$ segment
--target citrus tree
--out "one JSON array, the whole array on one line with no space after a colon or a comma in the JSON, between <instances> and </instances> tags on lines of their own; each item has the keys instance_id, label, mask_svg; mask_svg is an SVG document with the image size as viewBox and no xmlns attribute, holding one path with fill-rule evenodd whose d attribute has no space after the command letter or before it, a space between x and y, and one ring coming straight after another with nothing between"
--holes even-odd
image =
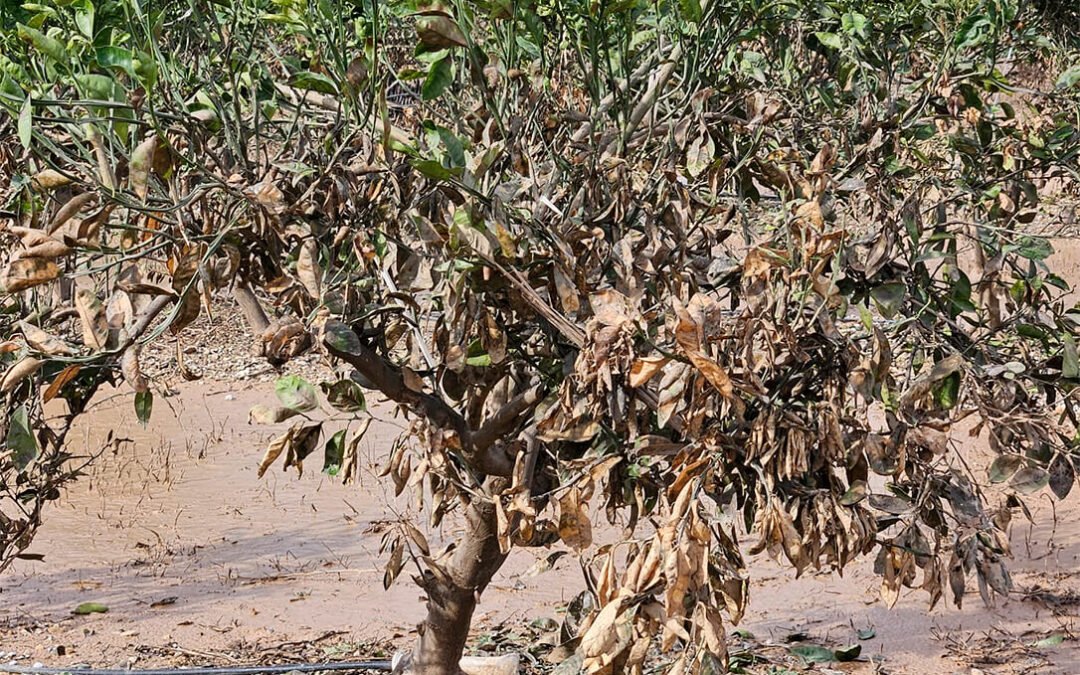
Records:
<instances>
[{"instance_id":1,"label":"citrus tree","mask_svg":"<svg viewBox=\"0 0 1080 675\"><path fill-rule=\"evenodd\" d=\"M277 399L251 411L255 422L298 421L268 446L258 468L300 466L321 449L324 472L356 477L357 445L366 427L365 390L400 405L412 425L390 450L383 469L399 491L414 489L433 528L448 515L466 524L461 538L440 549L426 539L424 523L404 523L384 540L388 586L411 563L428 609L406 670L455 674L479 596L513 548L564 546L585 559L586 586L563 630L589 672L640 671L652 647L660 647L672 671L719 672L726 666L725 627L739 622L749 598L744 552L766 551L797 569L835 569L871 555L890 606L907 586L960 603L972 582L986 603L1009 591L1007 526L1013 509L1043 487L1064 499L1074 483L1078 316L1061 298L1069 287L1048 265L1065 207L1076 197L1080 115L1075 13L1064 6L1003 0L579 2L575 0L426 4L295 0L162 3L78 0L5 8L0 101L7 110L0 159L7 175L2 360L0 567L24 553L48 503L81 467L64 442L71 423L104 383L124 381L141 421L149 419L154 389L139 368L139 348L170 333L178 341L219 292L233 294L265 358L279 366L313 348L341 367L320 389L292 375L277 381ZM960 422L995 452L987 475L956 451ZM356 421L328 438L307 414L323 401ZM593 513L602 513L622 534L615 545L593 546Z\"/></svg>"}]
</instances>

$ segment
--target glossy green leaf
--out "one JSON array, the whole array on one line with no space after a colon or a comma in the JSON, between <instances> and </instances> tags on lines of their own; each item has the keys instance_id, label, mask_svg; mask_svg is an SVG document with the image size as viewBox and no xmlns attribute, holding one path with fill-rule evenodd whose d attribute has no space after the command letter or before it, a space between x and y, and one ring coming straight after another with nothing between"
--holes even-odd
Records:
<instances>
[{"instance_id":1,"label":"glossy green leaf","mask_svg":"<svg viewBox=\"0 0 1080 675\"><path fill-rule=\"evenodd\" d=\"M134 405L137 418L140 424L145 428L149 421L151 415L153 402L153 396L151 391L147 390L141 392L137 392L134 399Z\"/></svg>"},{"instance_id":2,"label":"glossy green leaf","mask_svg":"<svg viewBox=\"0 0 1080 675\"><path fill-rule=\"evenodd\" d=\"M131 51L122 47L110 46L103 46L96 49L95 53L97 64L105 68L113 67L119 68L131 76L135 76L135 72L133 68L133 57Z\"/></svg>"},{"instance_id":3,"label":"glossy green leaf","mask_svg":"<svg viewBox=\"0 0 1080 675\"><path fill-rule=\"evenodd\" d=\"M830 32L817 32L813 34L823 45L829 48L838 50L842 48L843 44L841 37L838 34Z\"/></svg>"},{"instance_id":4,"label":"glossy green leaf","mask_svg":"<svg viewBox=\"0 0 1080 675\"><path fill-rule=\"evenodd\" d=\"M93 39L94 33L95 11L94 5L91 0L76 0L71 5L75 10L75 22L80 32L85 37L89 39Z\"/></svg>"}]
</instances>

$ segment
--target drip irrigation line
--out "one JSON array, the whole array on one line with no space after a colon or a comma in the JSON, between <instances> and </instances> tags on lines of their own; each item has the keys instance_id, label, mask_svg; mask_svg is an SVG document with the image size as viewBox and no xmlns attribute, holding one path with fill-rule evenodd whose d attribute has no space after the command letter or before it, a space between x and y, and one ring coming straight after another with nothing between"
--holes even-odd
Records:
<instances>
[{"instance_id":1,"label":"drip irrigation line","mask_svg":"<svg viewBox=\"0 0 1080 675\"><path fill-rule=\"evenodd\" d=\"M307 673L327 671L392 671L392 664L391 660L366 660L368 661L288 664L260 666L168 668L146 669L101 669L82 667L59 668L55 667L37 667L0 664L0 673L10 673L14 675L248 675L281 674L294 672Z\"/></svg>"}]
</instances>

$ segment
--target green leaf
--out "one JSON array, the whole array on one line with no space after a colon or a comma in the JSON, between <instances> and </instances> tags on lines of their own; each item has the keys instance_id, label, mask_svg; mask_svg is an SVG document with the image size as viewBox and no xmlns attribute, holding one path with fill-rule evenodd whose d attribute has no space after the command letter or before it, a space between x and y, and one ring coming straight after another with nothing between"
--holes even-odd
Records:
<instances>
[{"instance_id":1,"label":"green leaf","mask_svg":"<svg viewBox=\"0 0 1080 675\"><path fill-rule=\"evenodd\" d=\"M79 605L73 610L73 614L80 615L87 615L95 613L105 613L109 611L107 606L99 603L87 602Z\"/></svg>"},{"instance_id":2,"label":"green leaf","mask_svg":"<svg viewBox=\"0 0 1080 675\"><path fill-rule=\"evenodd\" d=\"M900 306L907 294L907 288L905 284L901 282L889 282L880 285L871 290L870 295L871 298L883 316L888 319L895 317L899 310Z\"/></svg>"},{"instance_id":3,"label":"green leaf","mask_svg":"<svg viewBox=\"0 0 1080 675\"><path fill-rule=\"evenodd\" d=\"M829 48L838 50L842 48L843 42L838 34L830 32L816 32L814 34L823 45Z\"/></svg>"},{"instance_id":4,"label":"green leaf","mask_svg":"<svg viewBox=\"0 0 1080 675\"><path fill-rule=\"evenodd\" d=\"M20 142L24 149L29 149L32 139L32 104L31 97L29 94L24 98L18 119L17 126L18 135Z\"/></svg>"},{"instance_id":5,"label":"green leaf","mask_svg":"<svg viewBox=\"0 0 1080 675\"><path fill-rule=\"evenodd\" d=\"M1064 641L1064 636L1060 634L1054 635L1034 642L1030 645L1037 648L1053 646L1060 644Z\"/></svg>"},{"instance_id":6,"label":"green leaf","mask_svg":"<svg viewBox=\"0 0 1080 675\"><path fill-rule=\"evenodd\" d=\"M934 393L937 401L943 410L948 410L954 407L957 403L959 399L959 391L961 380L961 374L958 372L953 372L943 379L938 385Z\"/></svg>"},{"instance_id":7,"label":"green leaf","mask_svg":"<svg viewBox=\"0 0 1080 675\"><path fill-rule=\"evenodd\" d=\"M337 87L333 80L325 75L309 71L303 71L293 75L289 82L290 85L301 89L305 89L327 94L334 95L338 93Z\"/></svg>"},{"instance_id":8,"label":"green leaf","mask_svg":"<svg viewBox=\"0 0 1080 675\"><path fill-rule=\"evenodd\" d=\"M858 639L863 640L868 640L872 639L876 637L876 631L872 629L861 629L857 631L857 635Z\"/></svg>"},{"instance_id":9,"label":"green leaf","mask_svg":"<svg viewBox=\"0 0 1080 675\"><path fill-rule=\"evenodd\" d=\"M40 453L40 447L37 440L30 427L27 406L24 404L15 410L10 417L7 437L5 443L6 447L10 451L13 464L18 471L22 472L32 464L38 457Z\"/></svg>"},{"instance_id":10,"label":"green leaf","mask_svg":"<svg viewBox=\"0 0 1080 675\"><path fill-rule=\"evenodd\" d=\"M149 421L151 414L153 402L153 396L151 391L147 390L141 392L137 392L135 396L134 403L137 418L140 424L145 428Z\"/></svg>"},{"instance_id":11,"label":"green leaf","mask_svg":"<svg viewBox=\"0 0 1080 675\"><path fill-rule=\"evenodd\" d=\"M1080 65L1077 65L1063 72L1056 81L1055 88L1060 91L1068 89L1076 85L1080 80Z\"/></svg>"},{"instance_id":12,"label":"green leaf","mask_svg":"<svg viewBox=\"0 0 1080 675\"><path fill-rule=\"evenodd\" d=\"M1049 482L1050 475L1046 470L1039 467L1027 467L1017 472L1010 483L1011 488L1022 494L1031 494L1045 487Z\"/></svg>"},{"instance_id":13,"label":"green leaf","mask_svg":"<svg viewBox=\"0 0 1080 675\"><path fill-rule=\"evenodd\" d=\"M357 356L361 354L363 349L358 336L350 327L340 321L328 320L324 327L323 341L328 347L341 353Z\"/></svg>"},{"instance_id":14,"label":"green leaf","mask_svg":"<svg viewBox=\"0 0 1080 675\"><path fill-rule=\"evenodd\" d=\"M483 353L475 356L470 356L465 359L466 364L470 366L481 367L491 366L492 362L490 355L487 353Z\"/></svg>"},{"instance_id":15,"label":"green leaf","mask_svg":"<svg viewBox=\"0 0 1080 675\"><path fill-rule=\"evenodd\" d=\"M450 58L447 54L432 64L421 88L421 96L424 101L432 100L440 96L449 86L453 82L452 63Z\"/></svg>"},{"instance_id":16,"label":"green leaf","mask_svg":"<svg viewBox=\"0 0 1080 675\"><path fill-rule=\"evenodd\" d=\"M125 98L123 89L111 75L95 73L75 75L75 79L85 97L89 99L101 101L121 101Z\"/></svg>"},{"instance_id":17,"label":"green leaf","mask_svg":"<svg viewBox=\"0 0 1080 675\"><path fill-rule=\"evenodd\" d=\"M158 67L156 62L151 55L141 51L134 51L132 65L135 73L141 84L148 90L152 89L156 85L158 74Z\"/></svg>"},{"instance_id":18,"label":"green leaf","mask_svg":"<svg viewBox=\"0 0 1080 675\"><path fill-rule=\"evenodd\" d=\"M1004 482L1013 476L1019 469L1023 462L1021 456L1010 454L1004 454L997 457L991 464L988 471L988 476L991 483L1000 483Z\"/></svg>"},{"instance_id":19,"label":"green leaf","mask_svg":"<svg viewBox=\"0 0 1080 675\"><path fill-rule=\"evenodd\" d=\"M451 166L456 167L465 167L465 160L464 147L460 139L454 133L447 129L439 127L437 131L437 135L447 150L447 154L450 159Z\"/></svg>"},{"instance_id":20,"label":"green leaf","mask_svg":"<svg viewBox=\"0 0 1080 675\"><path fill-rule=\"evenodd\" d=\"M298 412L306 412L317 408L317 394L315 388L302 378L295 375L289 375L278 379L275 383L275 392L278 398L285 407Z\"/></svg>"},{"instance_id":21,"label":"green leaf","mask_svg":"<svg viewBox=\"0 0 1080 675\"><path fill-rule=\"evenodd\" d=\"M98 65L104 68L117 67L134 77L135 73L133 67L132 52L125 48L113 46L97 47L95 54Z\"/></svg>"},{"instance_id":22,"label":"green leaf","mask_svg":"<svg viewBox=\"0 0 1080 675\"><path fill-rule=\"evenodd\" d=\"M330 405L341 412L350 413L366 410L366 404L362 388L358 383L350 379L341 379L332 383L322 383L321 387Z\"/></svg>"},{"instance_id":23,"label":"green leaf","mask_svg":"<svg viewBox=\"0 0 1080 675\"><path fill-rule=\"evenodd\" d=\"M410 160L410 164L423 175L428 178L435 180L451 180L456 174L454 171L443 166L440 162L433 160ZM459 168L456 173L461 173Z\"/></svg>"},{"instance_id":24,"label":"green leaf","mask_svg":"<svg viewBox=\"0 0 1080 675\"><path fill-rule=\"evenodd\" d=\"M807 662L810 663L829 662L837 660L833 651L819 646L813 646L806 645L791 648L791 652L799 656Z\"/></svg>"},{"instance_id":25,"label":"green leaf","mask_svg":"<svg viewBox=\"0 0 1080 675\"><path fill-rule=\"evenodd\" d=\"M1040 261L1045 259L1054 253L1054 249L1048 238L1036 236L1023 236L1018 242L1017 254L1022 257L1032 260Z\"/></svg>"},{"instance_id":26,"label":"green leaf","mask_svg":"<svg viewBox=\"0 0 1080 675\"><path fill-rule=\"evenodd\" d=\"M327 474L333 476L337 475L341 467L344 455L345 446L346 430L340 430L333 435L327 442L324 449L324 463L322 471Z\"/></svg>"},{"instance_id":27,"label":"green leaf","mask_svg":"<svg viewBox=\"0 0 1080 675\"><path fill-rule=\"evenodd\" d=\"M865 37L868 24L867 17L857 12L848 12L843 15L841 19L843 30L849 34L856 34Z\"/></svg>"},{"instance_id":28,"label":"green leaf","mask_svg":"<svg viewBox=\"0 0 1080 675\"><path fill-rule=\"evenodd\" d=\"M863 327L868 331L873 331L873 317L868 308L864 302L859 302L857 307Z\"/></svg>"},{"instance_id":29,"label":"green leaf","mask_svg":"<svg viewBox=\"0 0 1080 675\"><path fill-rule=\"evenodd\" d=\"M75 0L71 6L75 8L75 23L81 33L87 38L92 40L94 35L94 29L95 9L91 0Z\"/></svg>"},{"instance_id":30,"label":"green leaf","mask_svg":"<svg viewBox=\"0 0 1080 675\"><path fill-rule=\"evenodd\" d=\"M29 43L40 52L59 62L66 62L68 57L66 49L63 43L56 39L48 36L36 29L20 23L17 26L17 32L20 38Z\"/></svg>"},{"instance_id":31,"label":"green leaf","mask_svg":"<svg viewBox=\"0 0 1080 675\"><path fill-rule=\"evenodd\" d=\"M681 18L686 22L696 24L700 22L702 17L702 9L699 0L679 0L678 6Z\"/></svg>"},{"instance_id":32,"label":"green leaf","mask_svg":"<svg viewBox=\"0 0 1080 675\"><path fill-rule=\"evenodd\" d=\"M958 277L950 291L949 297L950 307L954 316L966 312L976 311L976 309L971 300L972 285L968 276L962 272L958 272Z\"/></svg>"},{"instance_id":33,"label":"green leaf","mask_svg":"<svg viewBox=\"0 0 1080 675\"><path fill-rule=\"evenodd\" d=\"M847 662L855 660L861 653L862 646L858 644L854 644L835 650L836 661Z\"/></svg>"}]
</instances>

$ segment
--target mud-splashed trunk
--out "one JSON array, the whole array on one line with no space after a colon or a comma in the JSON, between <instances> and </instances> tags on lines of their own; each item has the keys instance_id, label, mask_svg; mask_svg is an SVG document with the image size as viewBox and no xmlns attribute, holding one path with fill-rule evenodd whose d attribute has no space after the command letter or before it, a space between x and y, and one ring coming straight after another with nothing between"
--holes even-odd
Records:
<instances>
[{"instance_id":1,"label":"mud-splashed trunk","mask_svg":"<svg viewBox=\"0 0 1080 675\"><path fill-rule=\"evenodd\" d=\"M473 614L480 595L507 557L500 550L497 535L496 513L493 503L474 500L466 510L466 529L443 575L426 572L422 585L427 593L427 617L419 627L420 637L412 655L412 661L408 670L417 675L460 675L459 663L469 634ZM498 494L504 486L504 479L489 479L490 494Z\"/></svg>"}]
</instances>

